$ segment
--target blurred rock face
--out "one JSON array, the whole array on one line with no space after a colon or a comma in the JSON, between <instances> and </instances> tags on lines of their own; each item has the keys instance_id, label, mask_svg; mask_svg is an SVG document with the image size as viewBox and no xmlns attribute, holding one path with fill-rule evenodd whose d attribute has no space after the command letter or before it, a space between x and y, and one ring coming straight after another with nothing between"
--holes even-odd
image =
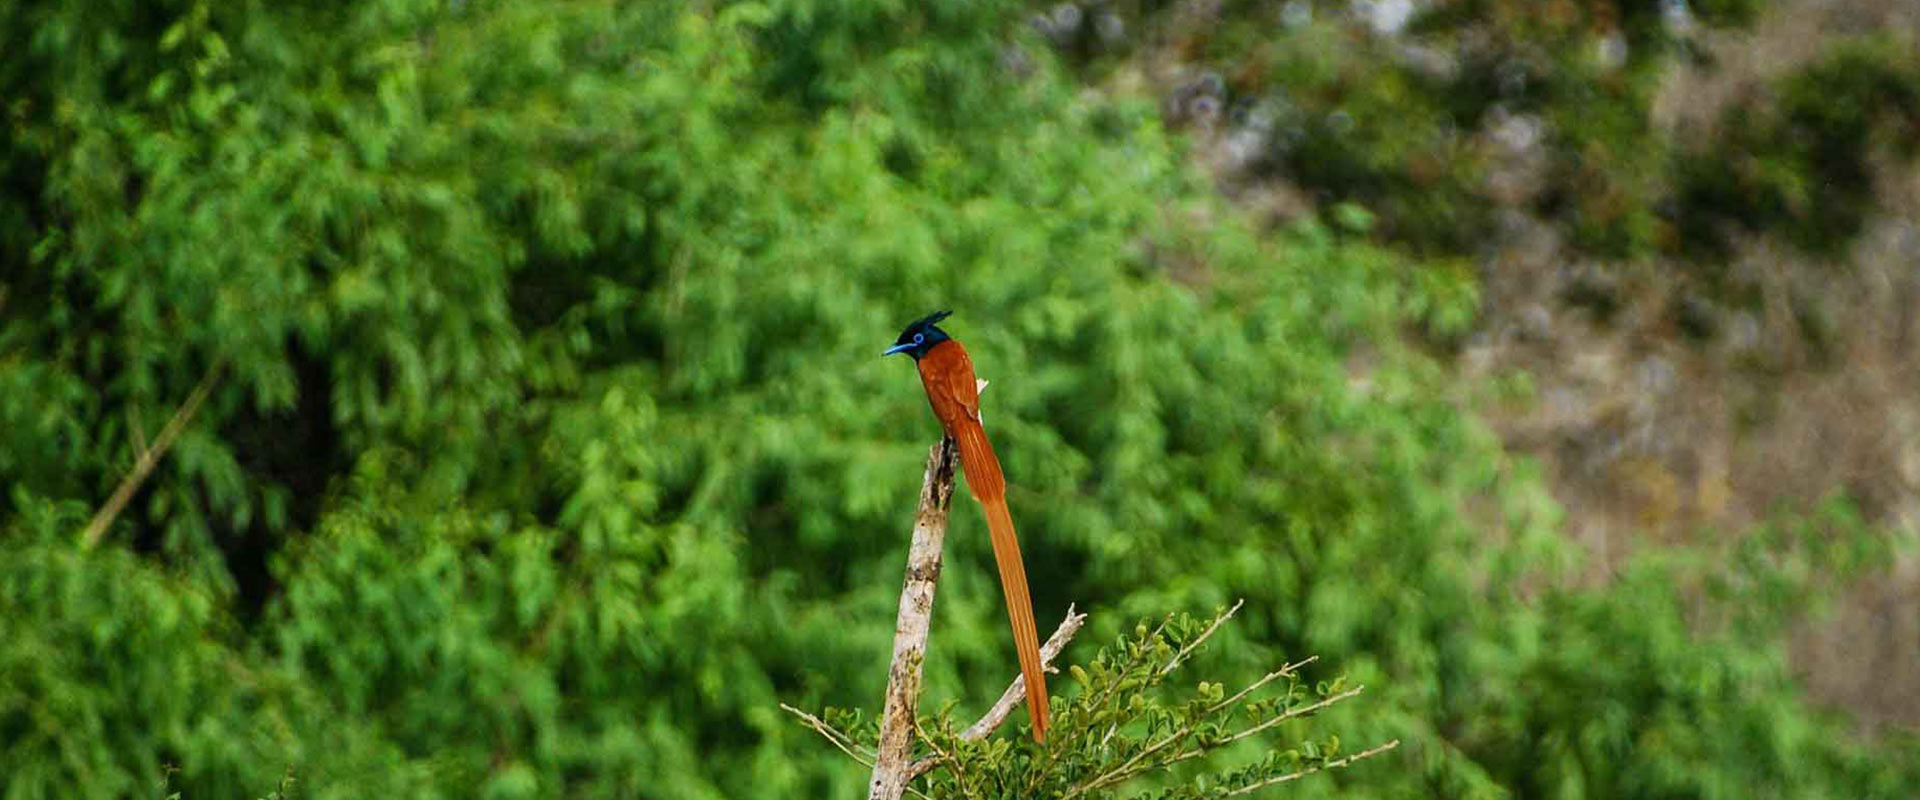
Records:
<instances>
[{"instance_id":1,"label":"blurred rock face","mask_svg":"<svg viewBox=\"0 0 1920 800\"><path fill-rule=\"evenodd\" d=\"M1126 43L1128 30L1124 18L1110 4L1103 2L1078 3L1063 2L1035 14L1029 18L1029 25L1057 49L1083 56L1116 50Z\"/></svg>"},{"instance_id":2,"label":"blurred rock face","mask_svg":"<svg viewBox=\"0 0 1920 800\"><path fill-rule=\"evenodd\" d=\"M1386 241L1479 263L1485 302L1481 329L1466 337L1459 366L1472 377L1524 368L1538 387L1535 405L1486 411L1514 449L1541 458L1601 578L1633 553L1636 540L1687 541L1703 530L1739 531L1780 508L1803 508L1830 492L1844 491L1880 522L1920 526L1920 440L1897 433L1919 414L1920 374L1907 354L1920 344L1920 243L1920 181L1907 157L1920 103L1911 43L1920 39L1920 5L1872 0L1791 0L1771 5L1752 32L1737 28L1743 5L1662 0L1641 25L1600 13L1560 27L1536 14L1433 34L1419 16L1434 5L1410 0L1365 0L1344 4L1291 0L1242 19L1231 4L1180 2L1165 33L1137 25L1171 44L1145 56L1167 126L1187 132L1224 191L1269 220L1316 214L1352 194L1380 214ZM1920 678L1874 683L1861 676L1821 689L1871 718L1920 721ZM1920 674L1920 633L1882 628L1872 634L1894 642L1873 668L1821 661L1824 675ZM1849 607L1858 616L1890 597L1920 598L1920 578L1908 577ZM1223 45L1235 25L1268 30L1242 53ZM1446 112L1423 118L1421 101L1449 91ZM1300 84L1301 64L1324 72L1323 82ZM1869 140L1887 143L1877 156L1855 146ZM1551 45L1526 39L1551 29ZM1616 101L1639 91L1641 106Z\"/></svg>"},{"instance_id":3,"label":"blurred rock face","mask_svg":"<svg viewBox=\"0 0 1920 800\"><path fill-rule=\"evenodd\" d=\"M1225 81L1217 72L1204 71L1193 78L1173 88L1162 98L1162 109L1163 117L1169 126L1195 125L1211 129L1220 119L1225 109L1226 95Z\"/></svg>"}]
</instances>

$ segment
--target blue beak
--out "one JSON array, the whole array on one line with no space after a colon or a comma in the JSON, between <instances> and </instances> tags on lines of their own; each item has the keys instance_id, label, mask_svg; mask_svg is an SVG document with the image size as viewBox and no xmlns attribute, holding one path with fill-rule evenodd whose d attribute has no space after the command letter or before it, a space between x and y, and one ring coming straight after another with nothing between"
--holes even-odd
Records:
<instances>
[{"instance_id":1,"label":"blue beak","mask_svg":"<svg viewBox=\"0 0 1920 800\"><path fill-rule=\"evenodd\" d=\"M883 357L911 350L915 345L910 343L908 344L898 344L890 347L883 352Z\"/></svg>"}]
</instances>

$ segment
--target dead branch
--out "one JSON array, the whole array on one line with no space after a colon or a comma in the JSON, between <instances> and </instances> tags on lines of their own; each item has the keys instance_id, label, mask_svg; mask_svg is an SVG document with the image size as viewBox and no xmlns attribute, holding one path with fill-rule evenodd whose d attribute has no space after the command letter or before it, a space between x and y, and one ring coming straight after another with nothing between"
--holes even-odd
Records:
<instances>
[{"instance_id":1,"label":"dead branch","mask_svg":"<svg viewBox=\"0 0 1920 800\"><path fill-rule=\"evenodd\" d=\"M83 532L81 539L82 549L89 550L96 545L185 427L195 415L224 372L224 361L217 361L206 373L188 397L167 422L150 447L144 447L133 465L105 504L96 512Z\"/></svg>"},{"instance_id":2,"label":"dead branch","mask_svg":"<svg viewBox=\"0 0 1920 800\"><path fill-rule=\"evenodd\" d=\"M869 787L869 800L899 800L907 787L922 670L954 483L955 442L948 436L930 451L910 546L905 580L897 615L895 640L880 728L879 742Z\"/></svg>"}]
</instances>

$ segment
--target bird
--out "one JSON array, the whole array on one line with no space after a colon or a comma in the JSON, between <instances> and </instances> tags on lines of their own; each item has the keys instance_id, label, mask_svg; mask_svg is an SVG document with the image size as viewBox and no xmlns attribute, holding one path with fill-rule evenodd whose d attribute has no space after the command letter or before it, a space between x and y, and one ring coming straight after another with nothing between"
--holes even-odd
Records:
<instances>
[{"instance_id":1,"label":"bird","mask_svg":"<svg viewBox=\"0 0 1920 800\"><path fill-rule=\"evenodd\" d=\"M969 489L982 508L987 522L1024 684L1033 739L1043 744L1049 724L1049 703L1026 576L1012 518L1006 500L1006 486L1002 468L983 428L974 369L966 349L936 324L952 313L940 310L908 325L882 357L905 353L914 359L930 404L945 433L958 444L962 469Z\"/></svg>"}]
</instances>

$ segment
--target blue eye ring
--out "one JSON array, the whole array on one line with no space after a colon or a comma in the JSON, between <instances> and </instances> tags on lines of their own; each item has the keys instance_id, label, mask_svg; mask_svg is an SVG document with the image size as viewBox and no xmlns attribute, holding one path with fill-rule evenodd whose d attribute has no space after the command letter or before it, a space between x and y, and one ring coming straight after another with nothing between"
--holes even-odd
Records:
<instances>
[{"instance_id":1,"label":"blue eye ring","mask_svg":"<svg viewBox=\"0 0 1920 800\"><path fill-rule=\"evenodd\" d=\"M924 343L925 337L924 333L916 333L913 337L913 341L916 346Z\"/></svg>"}]
</instances>

